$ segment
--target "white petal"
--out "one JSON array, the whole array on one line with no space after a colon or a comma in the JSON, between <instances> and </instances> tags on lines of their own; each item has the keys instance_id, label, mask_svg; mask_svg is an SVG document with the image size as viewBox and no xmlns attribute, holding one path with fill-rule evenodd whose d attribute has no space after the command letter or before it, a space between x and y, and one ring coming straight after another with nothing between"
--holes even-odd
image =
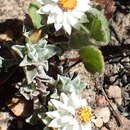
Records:
<instances>
[{"instance_id":1,"label":"white petal","mask_svg":"<svg viewBox=\"0 0 130 130\"><path fill-rule=\"evenodd\" d=\"M61 117L60 116L60 113L57 111L53 111L51 112L46 112L46 115L52 119L57 118Z\"/></svg>"},{"instance_id":2,"label":"white petal","mask_svg":"<svg viewBox=\"0 0 130 130\"><path fill-rule=\"evenodd\" d=\"M69 100L69 98L65 93L61 93L60 99L63 103L67 105Z\"/></svg>"},{"instance_id":3,"label":"white petal","mask_svg":"<svg viewBox=\"0 0 130 130\"><path fill-rule=\"evenodd\" d=\"M78 108L82 106L87 106L88 105L86 99L82 99L79 95L75 95L77 94L73 92L70 97L70 101L71 101L74 108Z\"/></svg>"},{"instance_id":4,"label":"white petal","mask_svg":"<svg viewBox=\"0 0 130 130\"><path fill-rule=\"evenodd\" d=\"M78 95L77 95L73 92L70 97L70 101L75 109L76 108L77 108L81 106L80 103L80 99Z\"/></svg>"},{"instance_id":5,"label":"white petal","mask_svg":"<svg viewBox=\"0 0 130 130\"><path fill-rule=\"evenodd\" d=\"M64 18L63 25L64 29L70 36L71 32L71 25L69 23L67 16L68 15L67 12L65 12L63 13L64 17L63 20Z\"/></svg>"},{"instance_id":6,"label":"white petal","mask_svg":"<svg viewBox=\"0 0 130 130\"><path fill-rule=\"evenodd\" d=\"M47 24L51 24L55 22L55 16L50 14L48 17Z\"/></svg>"},{"instance_id":7,"label":"white petal","mask_svg":"<svg viewBox=\"0 0 130 130\"><path fill-rule=\"evenodd\" d=\"M54 26L56 30L57 31L61 29L62 28L62 24L59 24L55 23Z\"/></svg>"},{"instance_id":8,"label":"white petal","mask_svg":"<svg viewBox=\"0 0 130 130\"><path fill-rule=\"evenodd\" d=\"M75 109L73 107L69 106L63 109L65 110L73 115L75 114Z\"/></svg>"},{"instance_id":9,"label":"white petal","mask_svg":"<svg viewBox=\"0 0 130 130\"><path fill-rule=\"evenodd\" d=\"M50 0L57 3L59 1L57 0Z\"/></svg>"},{"instance_id":10,"label":"white petal","mask_svg":"<svg viewBox=\"0 0 130 130\"><path fill-rule=\"evenodd\" d=\"M56 109L60 109L64 107L66 107L63 103L57 100L53 99L50 100L55 107Z\"/></svg>"},{"instance_id":11,"label":"white petal","mask_svg":"<svg viewBox=\"0 0 130 130\"><path fill-rule=\"evenodd\" d=\"M50 3L51 0L36 0L42 4L46 4Z\"/></svg>"},{"instance_id":12,"label":"white petal","mask_svg":"<svg viewBox=\"0 0 130 130\"><path fill-rule=\"evenodd\" d=\"M66 115L64 116L62 116L61 119L61 123L68 123L74 118L72 116Z\"/></svg>"},{"instance_id":13,"label":"white petal","mask_svg":"<svg viewBox=\"0 0 130 130\"><path fill-rule=\"evenodd\" d=\"M86 99L81 99L79 103L81 107L82 106L87 106L88 105Z\"/></svg>"},{"instance_id":14,"label":"white petal","mask_svg":"<svg viewBox=\"0 0 130 130\"><path fill-rule=\"evenodd\" d=\"M52 4L57 3L58 0L36 0L42 4Z\"/></svg>"},{"instance_id":15,"label":"white petal","mask_svg":"<svg viewBox=\"0 0 130 130\"><path fill-rule=\"evenodd\" d=\"M73 26L77 24L78 23L78 19L76 17L72 17L74 16L70 13L68 13L67 17L69 23L71 23L69 24Z\"/></svg>"},{"instance_id":16,"label":"white petal","mask_svg":"<svg viewBox=\"0 0 130 130\"><path fill-rule=\"evenodd\" d=\"M56 18L56 23L62 24L63 22L63 13L60 13L55 16Z\"/></svg>"},{"instance_id":17,"label":"white petal","mask_svg":"<svg viewBox=\"0 0 130 130\"><path fill-rule=\"evenodd\" d=\"M61 127L60 123L58 119L53 119L55 120L52 120L48 126L50 127L57 128Z\"/></svg>"},{"instance_id":18,"label":"white petal","mask_svg":"<svg viewBox=\"0 0 130 130\"><path fill-rule=\"evenodd\" d=\"M75 9L71 12L73 16L77 18L81 18L84 14L84 13Z\"/></svg>"},{"instance_id":19,"label":"white petal","mask_svg":"<svg viewBox=\"0 0 130 130\"><path fill-rule=\"evenodd\" d=\"M73 126L72 130L82 130L80 125L77 121Z\"/></svg>"},{"instance_id":20,"label":"white petal","mask_svg":"<svg viewBox=\"0 0 130 130\"><path fill-rule=\"evenodd\" d=\"M63 127L62 130L72 130L72 126L67 125Z\"/></svg>"},{"instance_id":21,"label":"white petal","mask_svg":"<svg viewBox=\"0 0 130 130\"><path fill-rule=\"evenodd\" d=\"M67 23L63 23L63 26L66 32L70 35L72 30L71 26L69 26L71 25Z\"/></svg>"},{"instance_id":22,"label":"white petal","mask_svg":"<svg viewBox=\"0 0 130 130\"><path fill-rule=\"evenodd\" d=\"M74 117L69 123L69 125L73 126L74 125L78 123L76 119Z\"/></svg>"},{"instance_id":23,"label":"white petal","mask_svg":"<svg viewBox=\"0 0 130 130\"><path fill-rule=\"evenodd\" d=\"M80 126L82 127L82 130L91 130L92 128L91 123L89 123L85 125Z\"/></svg>"},{"instance_id":24,"label":"white petal","mask_svg":"<svg viewBox=\"0 0 130 130\"><path fill-rule=\"evenodd\" d=\"M85 12L89 10L90 9L89 0L78 0L78 3L76 8L77 10Z\"/></svg>"},{"instance_id":25,"label":"white petal","mask_svg":"<svg viewBox=\"0 0 130 130\"><path fill-rule=\"evenodd\" d=\"M41 7L38 11L38 13L43 14L48 14L51 10L53 7L51 4L47 4L47 5Z\"/></svg>"},{"instance_id":26,"label":"white petal","mask_svg":"<svg viewBox=\"0 0 130 130\"><path fill-rule=\"evenodd\" d=\"M51 13L55 14L59 15L57 14L62 14L64 12L60 9L62 8L59 8L59 6L55 4L53 4L53 8L51 9Z\"/></svg>"},{"instance_id":27,"label":"white petal","mask_svg":"<svg viewBox=\"0 0 130 130\"><path fill-rule=\"evenodd\" d=\"M51 99L52 104L54 105L56 109L60 110L66 113L68 113L68 112L72 114L75 114L75 109L73 107L69 106L67 106L61 102L57 100L53 99Z\"/></svg>"},{"instance_id":28,"label":"white petal","mask_svg":"<svg viewBox=\"0 0 130 130\"><path fill-rule=\"evenodd\" d=\"M40 3L43 4L44 3L43 0L36 0Z\"/></svg>"}]
</instances>

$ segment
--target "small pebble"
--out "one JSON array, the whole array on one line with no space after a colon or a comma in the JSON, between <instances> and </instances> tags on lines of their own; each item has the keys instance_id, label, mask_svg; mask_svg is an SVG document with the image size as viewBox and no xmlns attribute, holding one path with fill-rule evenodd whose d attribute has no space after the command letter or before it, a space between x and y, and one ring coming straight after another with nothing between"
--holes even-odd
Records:
<instances>
[{"instance_id":1,"label":"small pebble","mask_svg":"<svg viewBox=\"0 0 130 130\"><path fill-rule=\"evenodd\" d=\"M113 63L119 63L122 58L123 57L115 57L117 58L114 58L110 61Z\"/></svg>"},{"instance_id":2,"label":"small pebble","mask_svg":"<svg viewBox=\"0 0 130 130\"><path fill-rule=\"evenodd\" d=\"M130 44L130 38L129 38L125 40L124 43L125 44Z\"/></svg>"},{"instance_id":3,"label":"small pebble","mask_svg":"<svg viewBox=\"0 0 130 130\"><path fill-rule=\"evenodd\" d=\"M102 127L101 130L108 130L106 127Z\"/></svg>"},{"instance_id":4,"label":"small pebble","mask_svg":"<svg viewBox=\"0 0 130 130\"><path fill-rule=\"evenodd\" d=\"M116 80L117 76L114 76L110 77L110 82L112 83Z\"/></svg>"},{"instance_id":5,"label":"small pebble","mask_svg":"<svg viewBox=\"0 0 130 130\"><path fill-rule=\"evenodd\" d=\"M110 105L109 104L104 96L100 95L96 98L96 102L97 106L102 106L100 107L106 106Z\"/></svg>"},{"instance_id":6,"label":"small pebble","mask_svg":"<svg viewBox=\"0 0 130 130\"><path fill-rule=\"evenodd\" d=\"M123 85L126 85L128 82L126 74L125 73L122 77L121 82L122 80Z\"/></svg>"},{"instance_id":7,"label":"small pebble","mask_svg":"<svg viewBox=\"0 0 130 130\"><path fill-rule=\"evenodd\" d=\"M124 58L120 61L122 62L126 62L130 63L130 58L128 57Z\"/></svg>"},{"instance_id":8,"label":"small pebble","mask_svg":"<svg viewBox=\"0 0 130 130\"><path fill-rule=\"evenodd\" d=\"M94 123L96 127L101 128L103 126L103 122L101 118L97 118L95 122Z\"/></svg>"}]
</instances>

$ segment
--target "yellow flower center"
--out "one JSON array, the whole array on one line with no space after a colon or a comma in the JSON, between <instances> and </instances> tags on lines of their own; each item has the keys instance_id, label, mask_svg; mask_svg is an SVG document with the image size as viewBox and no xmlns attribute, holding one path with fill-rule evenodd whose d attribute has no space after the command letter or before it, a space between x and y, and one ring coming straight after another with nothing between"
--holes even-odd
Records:
<instances>
[{"instance_id":1,"label":"yellow flower center","mask_svg":"<svg viewBox=\"0 0 130 130\"><path fill-rule=\"evenodd\" d=\"M75 8L77 4L77 0L59 0L58 3L61 8L65 11L69 11L74 9Z\"/></svg>"},{"instance_id":2,"label":"yellow flower center","mask_svg":"<svg viewBox=\"0 0 130 130\"><path fill-rule=\"evenodd\" d=\"M79 107L81 108L77 109L76 113L76 117L79 122L83 124L85 124L89 122L90 122L91 118L92 118L92 114L89 108L87 107Z\"/></svg>"}]
</instances>

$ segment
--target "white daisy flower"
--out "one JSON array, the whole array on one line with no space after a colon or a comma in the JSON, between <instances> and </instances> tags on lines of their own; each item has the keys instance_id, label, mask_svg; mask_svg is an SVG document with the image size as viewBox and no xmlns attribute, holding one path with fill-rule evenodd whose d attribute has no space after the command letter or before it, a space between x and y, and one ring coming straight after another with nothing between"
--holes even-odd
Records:
<instances>
[{"instance_id":1,"label":"white daisy flower","mask_svg":"<svg viewBox=\"0 0 130 130\"><path fill-rule=\"evenodd\" d=\"M89 2L90 4L90 0L38 0L43 6L37 11L41 14L47 14L48 16L47 24L51 24L54 23L54 26L56 30L57 31L63 27L65 31L69 34L71 34L72 27L73 27L77 28L78 24L79 23L83 23L87 21L87 19L85 13L85 12L89 10L90 7Z\"/></svg>"},{"instance_id":2,"label":"white daisy flower","mask_svg":"<svg viewBox=\"0 0 130 130\"><path fill-rule=\"evenodd\" d=\"M55 111L51 111L46 113L48 117L52 119L53 120L49 123L48 127L57 128L57 130L91 130L91 124L90 122L92 118L91 109L87 105L86 99L83 99L74 93L73 93L69 96L65 95L67 94L62 93L60 97L60 101L53 99L51 99L52 106L53 105L56 109Z\"/></svg>"}]
</instances>

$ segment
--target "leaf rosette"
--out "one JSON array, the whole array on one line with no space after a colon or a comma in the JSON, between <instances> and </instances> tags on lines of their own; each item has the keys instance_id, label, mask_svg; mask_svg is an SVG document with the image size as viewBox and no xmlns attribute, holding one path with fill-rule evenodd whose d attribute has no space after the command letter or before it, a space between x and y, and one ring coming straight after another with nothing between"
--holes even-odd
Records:
<instances>
[{"instance_id":1,"label":"leaf rosette","mask_svg":"<svg viewBox=\"0 0 130 130\"><path fill-rule=\"evenodd\" d=\"M48 62L47 60L55 55L55 54L60 53L60 49L54 45L47 45L47 41L44 39L39 40L36 44L28 43L24 44L26 45L16 45L12 46L12 49L23 59L19 65L21 67L23 67L26 75L27 81L29 83L31 83L33 79L37 76L38 76L39 72L39 66L40 66L44 67L41 69L40 68L40 72L41 74L43 70L44 71L45 68L46 72L48 69ZM45 74L44 72L43 73Z\"/></svg>"}]
</instances>

